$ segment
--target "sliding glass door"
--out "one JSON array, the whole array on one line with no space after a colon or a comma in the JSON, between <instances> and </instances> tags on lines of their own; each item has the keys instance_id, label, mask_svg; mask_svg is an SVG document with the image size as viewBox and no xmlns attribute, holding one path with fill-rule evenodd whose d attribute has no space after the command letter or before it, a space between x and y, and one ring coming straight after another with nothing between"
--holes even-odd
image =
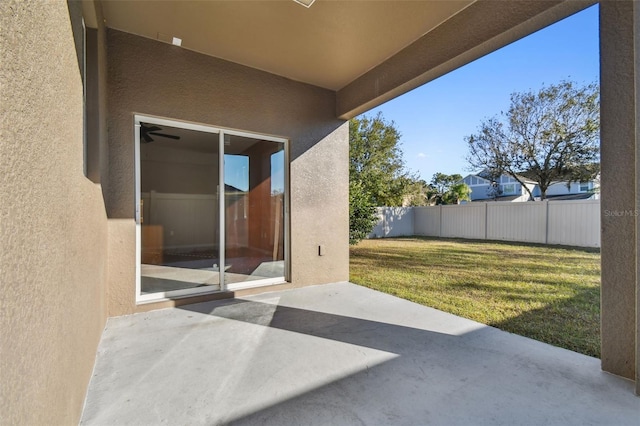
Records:
<instances>
[{"instance_id":1,"label":"sliding glass door","mask_svg":"<svg viewBox=\"0 0 640 426\"><path fill-rule=\"evenodd\" d=\"M140 207L139 219L141 235L140 295L165 294L181 295L190 293L189 289L220 290L219 199L219 134L199 131L141 121L139 129Z\"/></svg>"},{"instance_id":2,"label":"sliding glass door","mask_svg":"<svg viewBox=\"0 0 640 426\"><path fill-rule=\"evenodd\" d=\"M243 283L245 287L249 282L280 281L284 275L284 143L225 133L224 156L225 221L225 283L232 289L238 287L237 283Z\"/></svg>"},{"instance_id":3,"label":"sliding glass door","mask_svg":"<svg viewBox=\"0 0 640 426\"><path fill-rule=\"evenodd\" d=\"M285 230L285 140L150 117L136 116L137 197L138 203L136 211L139 246L137 301L145 301L261 285L285 281Z\"/></svg>"}]
</instances>

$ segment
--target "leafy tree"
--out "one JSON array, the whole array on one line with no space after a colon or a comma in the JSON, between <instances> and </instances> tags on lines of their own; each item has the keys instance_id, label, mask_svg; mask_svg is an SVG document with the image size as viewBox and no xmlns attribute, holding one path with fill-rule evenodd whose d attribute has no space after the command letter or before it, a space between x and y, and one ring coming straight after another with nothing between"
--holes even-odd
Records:
<instances>
[{"instance_id":1,"label":"leafy tree","mask_svg":"<svg viewBox=\"0 0 640 426\"><path fill-rule=\"evenodd\" d=\"M477 133L465 138L469 149L467 160L474 170L482 169L492 176L509 175L519 182L529 193L531 200L534 196L523 181L523 175L538 182L541 193L541 199L545 199L547 189L553 182L562 181L572 182L589 180L593 177L594 167L599 161L599 94L598 85L594 83L580 87L569 81L563 81L555 85L544 86L537 92L512 93L508 112L482 122Z\"/></svg>"},{"instance_id":2,"label":"leafy tree","mask_svg":"<svg viewBox=\"0 0 640 426\"><path fill-rule=\"evenodd\" d=\"M471 190L468 185L462 182L462 175L456 174L448 175L439 172L433 175L430 185L431 191L430 198L436 205L445 204L457 204L463 200L470 200L470 196Z\"/></svg>"},{"instance_id":3,"label":"leafy tree","mask_svg":"<svg viewBox=\"0 0 640 426\"><path fill-rule=\"evenodd\" d=\"M432 186L438 193L443 194L449 190L452 186L463 179L460 174L455 174L449 175L442 173L438 172L433 175L431 181Z\"/></svg>"},{"instance_id":4,"label":"leafy tree","mask_svg":"<svg viewBox=\"0 0 640 426\"><path fill-rule=\"evenodd\" d=\"M350 219L349 228L349 243L352 245L367 237L379 219L376 213L376 206L372 202L370 197L363 190L359 182L351 181L349 187L349 215Z\"/></svg>"},{"instance_id":5,"label":"leafy tree","mask_svg":"<svg viewBox=\"0 0 640 426\"><path fill-rule=\"evenodd\" d=\"M379 206L401 206L408 186L412 183L413 179L405 169L400 142L400 134L394 123L386 121L380 112L375 118L365 117L350 120L349 138L350 148L350 181L359 182L363 191L369 195L374 205Z\"/></svg>"},{"instance_id":6,"label":"leafy tree","mask_svg":"<svg viewBox=\"0 0 640 426\"><path fill-rule=\"evenodd\" d=\"M443 197L444 204L458 204L462 201L469 201L470 199L471 188L464 183L456 183L450 187L449 191L446 192Z\"/></svg>"},{"instance_id":7,"label":"leafy tree","mask_svg":"<svg viewBox=\"0 0 640 426\"><path fill-rule=\"evenodd\" d=\"M387 122L380 113L373 118L365 117L355 118L350 121L349 133L350 153L350 243L354 244L368 235L377 221L375 213L375 207L382 206L401 206L407 194L416 180L406 171L400 146L400 133L393 122Z\"/></svg>"},{"instance_id":8,"label":"leafy tree","mask_svg":"<svg viewBox=\"0 0 640 426\"><path fill-rule=\"evenodd\" d=\"M432 189L430 185L425 181L421 179L414 179L408 186L406 190L403 205L410 206L424 206L430 204L430 196Z\"/></svg>"}]
</instances>

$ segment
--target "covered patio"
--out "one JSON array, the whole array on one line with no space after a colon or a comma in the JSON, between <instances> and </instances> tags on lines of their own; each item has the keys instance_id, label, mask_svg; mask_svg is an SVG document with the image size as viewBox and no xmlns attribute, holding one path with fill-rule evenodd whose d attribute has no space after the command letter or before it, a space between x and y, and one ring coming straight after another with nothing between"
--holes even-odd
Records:
<instances>
[{"instance_id":1,"label":"covered patio","mask_svg":"<svg viewBox=\"0 0 640 426\"><path fill-rule=\"evenodd\" d=\"M362 425L405 424L461 425L584 424L638 425L640 399L633 395L634 382L601 371L600 360L516 335L349 283L334 283L222 301L209 302L109 319L100 346L81 422L86 425L163 424L250 424L269 425L302 424Z\"/></svg>"},{"instance_id":2,"label":"covered patio","mask_svg":"<svg viewBox=\"0 0 640 426\"><path fill-rule=\"evenodd\" d=\"M640 251L640 143L639 2L583 0L317 1L308 9L292 1L134 1L98 0L38 1L0 1L0 49L4 66L0 72L0 200L1 229L0 398L3 424L77 424L81 415L84 424L215 424L236 422L278 424L515 424L637 424L640 387ZM345 283L348 278L349 119L598 2L600 15L602 324L601 361L538 343ZM233 137L283 144L284 159L273 159L266 148L258 169L282 175L283 185L269 185L266 177L254 185L257 206L267 206L267 196L282 194L282 207L266 227L259 212L236 218L261 238L251 246L283 270L263 275L256 255L249 261L264 287L225 288L225 257L237 257L234 268L246 261L243 233L221 219L241 211L239 202L228 210L220 197L208 216L181 229L170 220L154 223L146 196L154 191L172 199L197 199L208 207L222 187L237 200L248 190L225 182L224 155L248 155ZM220 291L204 279L185 294L142 291L143 254L153 256L159 244L142 244L144 227L163 226L144 233L170 243L162 254L169 264L179 256L203 257L222 280ZM153 152L139 146L154 132L171 127L214 134L207 152L188 142L189 152ZM143 177L165 176L168 168L181 171L179 176L143 187ZM145 163L167 164L171 164L141 173ZM208 238L183 244L182 234ZM190 188L178 186L192 176ZM173 130L163 137L178 141ZM271 292L244 298L252 291Z\"/></svg>"}]
</instances>

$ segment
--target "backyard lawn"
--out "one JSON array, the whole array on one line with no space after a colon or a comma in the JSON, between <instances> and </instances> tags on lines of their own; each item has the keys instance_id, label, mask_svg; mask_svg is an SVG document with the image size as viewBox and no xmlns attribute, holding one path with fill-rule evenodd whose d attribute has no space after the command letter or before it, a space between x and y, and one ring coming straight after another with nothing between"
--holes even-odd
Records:
<instances>
[{"instance_id":1,"label":"backyard lawn","mask_svg":"<svg viewBox=\"0 0 640 426\"><path fill-rule=\"evenodd\" d=\"M355 283L521 335L595 357L600 357L600 254L597 250L451 239L412 238L364 240L350 249L350 281Z\"/></svg>"}]
</instances>

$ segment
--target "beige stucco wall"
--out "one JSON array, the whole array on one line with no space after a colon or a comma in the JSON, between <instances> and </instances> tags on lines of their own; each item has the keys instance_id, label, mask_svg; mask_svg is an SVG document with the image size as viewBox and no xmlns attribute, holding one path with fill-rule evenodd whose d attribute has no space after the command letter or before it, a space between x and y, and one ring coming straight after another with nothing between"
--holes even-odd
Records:
<instances>
[{"instance_id":1,"label":"beige stucco wall","mask_svg":"<svg viewBox=\"0 0 640 426\"><path fill-rule=\"evenodd\" d=\"M640 54L637 53L640 48L640 5L634 3L634 18L633 22L634 32L635 56L634 70L635 80L635 124L636 128L635 135L635 142L636 146L635 153L635 211L640 216L640 98L639 94L640 90ZM636 238L635 242L636 262L636 273L635 277L636 281L636 312L635 355L635 389L636 395L640 395L640 218L636 215Z\"/></svg>"},{"instance_id":2,"label":"beige stucco wall","mask_svg":"<svg viewBox=\"0 0 640 426\"><path fill-rule=\"evenodd\" d=\"M105 290L107 243L107 223L101 188L83 176L83 131L82 86L67 2L26 2L5 0L0 3L0 349L0 422L4 424L74 424L78 422L97 347L106 316ZM80 12L76 7L73 12L78 19Z\"/></svg>"},{"instance_id":3,"label":"beige stucco wall","mask_svg":"<svg viewBox=\"0 0 640 426\"><path fill-rule=\"evenodd\" d=\"M602 232L601 236L602 258L602 281L601 304L602 340L601 358L603 370L635 380L639 362L636 357L638 324L637 310L638 278L637 199L638 170L636 164L637 153L639 149L637 129L638 113L635 109L638 95L638 88L635 81L637 70L637 36L638 26L636 9L640 6L634 1L603 2L600 6L601 80L601 159L602 173L601 182Z\"/></svg>"},{"instance_id":4,"label":"beige stucco wall","mask_svg":"<svg viewBox=\"0 0 640 426\"><path fill-rule=\"evenodd\" d=\"M87 135L88 141L86 151L87 162L86 166L87 177L96 183L100 183L105 195L108 187L109 166L108 159L107 116L107 73L106 30L99 5L99 3L92 11L97 14L99 26L95 28L87 28L87 54L86 59L87 65L87 112L86 116L87 122Z\"/></svg>"},{"instance_id":5,"label":"beige stucco wall","mask_svg":"<svg viewBox=\"0 0 640 426\"><path fill-rule=\"evenodd\" d=\"M110 168L107 210L111 218L132 219L134 215L134 142L133 117L135 113L158 116L284 137L290 140L290 162L291 282L296 286L348 280L348 123L335 118L335 93L156 41L109 29L108 34L109 94L109 158ZM111 269L112 274L130 277L117 284L120 294L114 293L116 287L112 281L109 298L117 306L109 312L120 314L131 312L136 307L123 302L123 294L130 295L134 285L130 263L123 260L116 263L127 270ZM122 257L133 259L136 251L131 235L135 228L119 224L117 233L126 233ZM325 256L318 256L318 245L325 245Z\"/></svg>"},{"instance_id":6,"label":"beige stucco wall","mask_svg":"<svg viewBox=\"0 0 640 426\"><path fill-rule=\"evenodd\" d=\"M136 259L135 255L136 233L136 225L134 219L110 219L108 223L108 255L109 263L108 292L108 316L117 316L133 312L135 311L135 301Z\"/></svg>"}]
</instances>

